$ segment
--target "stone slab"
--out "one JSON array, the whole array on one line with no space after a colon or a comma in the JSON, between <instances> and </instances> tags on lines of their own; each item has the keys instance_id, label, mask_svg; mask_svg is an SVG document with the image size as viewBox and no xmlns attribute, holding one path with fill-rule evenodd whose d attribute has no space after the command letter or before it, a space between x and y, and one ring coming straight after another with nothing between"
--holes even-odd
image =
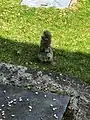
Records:
<instances>
[{"instance_id":1,"label":"stone slab","mask_svg":"<svg viewBox=\"0 0 90 120\"><path fill-rule=\"evenodd\" d=\"M7 85L0 84L0 120L3 120L3 117L6 120L57 120L61 120L63 116L64 112L65 112L70 99L70 97L66 95L61 95L54 93L46 92L31 90L26 90L15 86Z\"/></svg>"},{"instance_id":2,"label":"stone slab","mask_svg":"<svg viewBox=\"0 0 90 120\"><path fill-rule=\"evenodd\" d=\"M30 7L50 7L63 8L68 8L69 4L70 4L71 0L22 0L21 5L26 5Z\"/></svg>"}]
</instances>

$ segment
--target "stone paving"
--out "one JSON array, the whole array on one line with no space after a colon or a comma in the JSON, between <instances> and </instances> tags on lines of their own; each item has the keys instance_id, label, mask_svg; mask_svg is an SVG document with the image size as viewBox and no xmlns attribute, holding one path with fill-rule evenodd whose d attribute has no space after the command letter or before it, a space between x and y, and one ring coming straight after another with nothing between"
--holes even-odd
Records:
<instances>
[{"instance_id":1,"label":"stone paving","mask_svg":"<svg viewBox=\"0 0 90 120\"><path fill-rule=\"evenodd\" d=\"M68 8L70 4L71 0L22 0L21 5L26 5L30 7L47 7L45 8L50 7L63 8Z\"/></svg>"},{"instance_id":2,"label":"stone paving","mask_svg":"<svg viewBox=\"0 0 90 120\"><path fill-rule=\"evenodd\" d=\"M7 120L57 120L61 120L63 116L64 112L65 112L70 99L70 97L66 95L61 95L53 93L47 92L36 91L26 90L20 88L15 86L5 85L1 85L0 83L0 120L2 119Z\"/></svg>"},{"instance_id":3,"label":"stone paving","mask_svg":"<svg viewBox=\"0 0 90 120\"><path fill-rule=\"evenodd\" d=\"M34 90L45 91L52 91L58 93L60 93L64 95L69 95L70 97L70 102L68 106L68 109L66 113L67 113L64 119L67 120L90 120L90 86L87 84L78 79L65 75L64 75L61 73L50 72L44 71L38 71L33 69L29 69L25 67L21 66L17 66L9 64L1 63L0 66L0 83L6 84L10 84L10 85L22 87L29 89L33 88Z\"/></svg>"}]
</instances>

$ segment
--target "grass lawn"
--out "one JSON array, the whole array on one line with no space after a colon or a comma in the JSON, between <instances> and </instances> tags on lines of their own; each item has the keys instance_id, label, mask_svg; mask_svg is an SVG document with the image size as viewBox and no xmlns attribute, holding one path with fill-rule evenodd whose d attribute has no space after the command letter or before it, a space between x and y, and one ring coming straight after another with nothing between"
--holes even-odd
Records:
<instances>
[{"instance_id":1,"label":"grass lawn","mask_svg":"<svg viewBox=\"0 0 90 120\"><path fill-rule=\"evenodd\" d=\"M36 8L30 8L25 6L21 6L20 4L20 0L4 0L0 2L0 62L12 63L13 64L27 66L33 68L48 70L58 71L68 75L77 77L84 81L90 83L90 0L80 0L80 2L75 6L71 9L66 9L62 10L53 8L44 9L46 8L40 8L34 9ZM54 51L54 60L57 64L53 66L48 64L39 63L37 60L37 55L39 48L40 36L45 29L47 29L51 31L53 36L52 43L52 44Z\"/></svg>"}]
</instances>

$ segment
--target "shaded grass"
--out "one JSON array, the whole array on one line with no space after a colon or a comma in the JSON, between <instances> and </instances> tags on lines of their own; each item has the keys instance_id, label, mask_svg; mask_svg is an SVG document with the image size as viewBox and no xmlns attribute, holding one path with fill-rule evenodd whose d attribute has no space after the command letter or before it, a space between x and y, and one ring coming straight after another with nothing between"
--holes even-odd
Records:
<instances>
[{"instance_id":1,"label":"shaded grass","mask_svg":"<svg viewBox=\"0 0 90 120\"><path fill-rule=\"evenodd\" d=\"M10 0L6 1L7 0L3 0L0 4L0 34L1 38L0 39L0 62L5 62L9 63L25 65L29 67L33 67L41 69L53 70L54 71L59 71L69 75L78 77L83 80L87 82L90 82L90 64L89 66L90 60L90 1L88 0L81 0L75 8L69 9L61 10L53 8L47 8L49 9L41 8L37 8L37 9L24 6L20 6L20 0L13 0L15 1ZM56 65L55 66L39 63L36 58L37 58L37 55L39 47L40 36L45 29L47 29L51 31L53 35L52 45L54 49L54 53Z\"/></svg>"},{"instance_id":2,"label":"shaded grass","mask_svg":"<svg viewBox=\"0 0 90 120\"><path fill-rule=\"evenodd\" d=\"M56 65L47 64L41 63L38 61L37 56L39 50L39 46L35 44L29 43L31 44L26 43L16 42L18 40L11 40L0 37L0 62L3 62L1 61L8 63L6 62L13 64L26 66L28 67L37 69L42 70L47 70L59 72L65 73L69 75L73 75L79 77L77 78L81 78L83 81L83 77L86 82L90 82L88 81L90 77L89 71L90 67L89 61L90 63L90 54L84 54L80 52L70 52L66 51L63 49L57 49L55 48L53 49L54 53L54 60L56 63Z\"/></svg>"}]
</instances>

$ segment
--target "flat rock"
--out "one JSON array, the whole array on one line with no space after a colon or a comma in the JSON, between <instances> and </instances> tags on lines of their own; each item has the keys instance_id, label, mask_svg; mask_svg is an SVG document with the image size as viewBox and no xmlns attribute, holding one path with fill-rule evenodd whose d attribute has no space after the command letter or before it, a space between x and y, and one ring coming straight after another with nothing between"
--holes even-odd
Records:
<instances>
[{"instance_id":1,"label":"flat rock","mask_svg":"<svg viewBox=\"0 0 90 120\"><path fill-rule=\"evenodd\" d=\"M67 8L70 4L71 0L22 0L21 5L26 5L30 7L50 7L63 8Z\"/></svg>"},{"instance_id":2,"label":"flat rock","mask_svg":"<svg viewBox=\"0 0 90 120\"><path fill-rule=\"evenodd\" d=\"M61 95L49 92L45 92L32 90L27 90L14 86L10 85L6 85L0 84L0 120L4 118L6 120L57 120L61 120L63 116L64 112L65 112L70 99L70 97L66 95Z\"/></svg>"}]
</instances>

